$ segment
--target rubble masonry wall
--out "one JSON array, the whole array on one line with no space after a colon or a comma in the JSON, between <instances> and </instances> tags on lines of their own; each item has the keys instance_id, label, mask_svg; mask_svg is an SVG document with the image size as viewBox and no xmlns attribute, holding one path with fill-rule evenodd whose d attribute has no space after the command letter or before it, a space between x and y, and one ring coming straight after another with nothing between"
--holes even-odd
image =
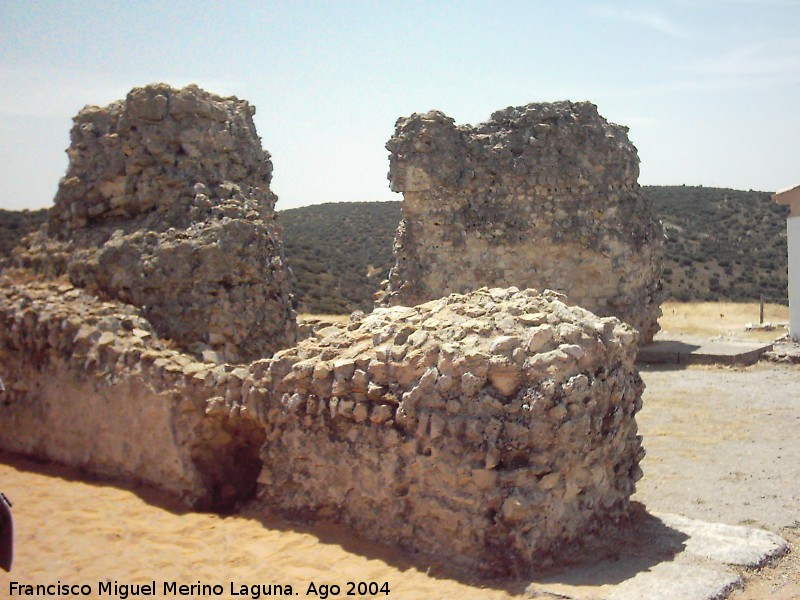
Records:
<instances>
[{"instance_id":1,"label":"rubble masonry wall","mask_svg":"<svg viewBox=\"0 0 800 600\"><path fill-rule=\"evenodd\" d=\"M572 545L590 544L623 524L631 512L629 498L641 473L638 464L644 453L635 420L643 386L633 367L637 333L614 318L599 318L582 309L567 306L557 294L538 295L535 290L483 289L467 295L455 295L414 307L382 308L345 328L330 327L294 348L279 352L254 383L249 402L262 397L253 408L267 428L259 490L263 506L325 517L348 523L369 538L433 556L447 556L450 565L495 573L542 566Z\"/></svg>"},{"instance_id":2,"label":"rubble masonry wall","mask_svg":"<svg viewBox=\"0 0 800 600\"><path fill-rule=\"evenodd\" d=\"M416 307L384 307L348 326L330 327L271 358L235 366L203 363L168 346L134 307L92 297L66 283L15 284L4 278L0 294L0 375L7 387L0 399L0 449L54 460L114 479L142 481L177 495L192 506L228 508L258 492L263 508L347 523L364 536L431 556L452 556L452 566L498 573L548 564L571 546L591 544L626 523L643 453L634 418L641 405L642 383L635 371L636 332L614 318L599 318L582 309L567 306L558 294L510 289L483 289L464 296L454 295Z\"/></svg>"},{"instance_id":3,"label":"rubble masonry wall","mask_svg":"<svg viewBox=\"0 0 800 600\"><path fill-rule=\"evenodd\" d=\"M443 289L442 276L471 292L451 294L413 306L378 307L372 314L320 329L297 345L272 195L268 188L271 166L252 125L252 107L236 98L220 98L193 87L175 90L161 84L134 89L126 99L103 109L87 107L74 120L69 171L62 181L46 230L33 237L14 256L17 264L38 270L38 279L17 268L0 273L0 376L8 389L0 395L0 450L59 461L113 479L141 481L175 494L194 507L229 508L257 493L264 508L347 523L365 536L430 556L449 556L453 566L493 573L523 570L555 560L567 548L600 540L629 518L643 451L634 416L640 407L643 385L633 366L638 335L617 319L567 305L565 296L535 289L483 288L469 261L481 256L492 270L505 277L523 257L544 269L557 250L597 269L617 267L619 294L603 306L630 307L629 319L646 333L655 229L623 208L636 203L635 162L613 127L598 137L596 126L581 127L558 111L508 112L507 119L541 119L553 126L532 125L531 138L585 134L596 171L626 184L601 192L595 179L587 180L583 196L562 190L560 181L517 182L514 163L494 162L511 170L490 175L485 162L474 165L474 183L462 183L465 165L486 150L527 157L518 128L460 154L470 136L440 114L417 116L398 126L395 184L407 192L390 299L394 303ZM533 219L553 235L571 218L581 233L565 230L568 242L539 243L547 262L529 248L528 228ZM530 190L551 185L541 205L528 202ZM431 235L432 248L410 252L417 235ZM603 260L576 239L596 239ZM588 274L570 290L570 304L586 286ZM570 105L569 111L591 113L590 105ZM592 209L593 222L575 216Z\"/></svg>"},{"instance_id":4,"label":"rubble masonry wall","mask_svg":"<svg viewBox=\"0 0 800 600\"><path fill-rule=\"evenodd\" d=\"M566 294L570 302L602 315L614 315L640 330L643 342L650 341L657 330L661 296L659 286L662 256L662 230L638 185L638 155L626 134L628 129L605 121L591 102L535 103L496 112L485 124L456 126L453 120L439 111L398 119L394 135L386 146L390 152L390 179L392 190L403 193L403 218L395 238L395 263L382 304L414 305L455 292L462 293L485 286L555 289Z\"/></svg>"},{"instance_id":5,"label":"rubble masonry wall","mask_svg":"<svg viewBox=\"0 0 800 600\"><path fill-rule=\"evenodd\" d=\"M32 267L49 276L67 273L72 283L93 293L140 307L159 333L196 354L210 348L228 362L254 360L295 343L296 326L275 208L276 197L270 190L272 167L269 154L263 150L252 119L255 109L242 99L218 97L194 86L176 90L162 83L133 89L125 99L105 107L87 106L75 117L71 135L68 170L59 187L46 230L28 241L27 247L16 250L16 265Z\"/></svg>"},{"instance_id":6,"label":"rubble masonry wall","mask_svg":"<svg viewBox=\"0 0 800 600\"><path fill-rule=\"evenodd\" d=\"M232 370L210 363L199 363L160 340L150 324L134 307L113 301L103 302L65 283L15 284L6 276L0 277L0 376L7 388L0 396L0 450L53 460L112 479L144 482L181 497L189 505L204 508L228 509L240 500L252 497L260 464L257 451L264 439L263 428L240 413L240 392L247 370Z\"/></svg>"}]
</instances>

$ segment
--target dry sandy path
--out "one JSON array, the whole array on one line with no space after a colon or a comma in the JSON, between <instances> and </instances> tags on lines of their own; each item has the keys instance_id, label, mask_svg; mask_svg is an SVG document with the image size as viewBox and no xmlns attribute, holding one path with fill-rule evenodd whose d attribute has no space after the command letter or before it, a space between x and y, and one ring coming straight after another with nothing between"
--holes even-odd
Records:
<instances>
[{"instance_id":1,"label":"dry sandy path","mask_svg":"<svg viewBox=\"0 0 800 600\"><path fill-rule=\"evenodd\" d=\"M275 519L239 515L227 517L187 512L174 502L153 492L73 479L73 472L59 467L37 465L6 457L0 467L0 485L14 501L17 553L11 575L0 571L0 598L7 598L10 580L29 583L61 582L92 585L93 591L89 598L108 598L97 593L99 582L143 583L155 580L159 598L163 596L163 582L221 584L225 593L219 598L245 600L247 596L230 596L230 584L287 584L305 598L310 583L342 586L341 598L363 597L346 595L346 581L388 583L389 595L381 594L374 598L431 598L498 599L511 597L503 583L499 589L483 589L478 585L433 577L390 549L367 542L341 528L330 526L308 527ZM212 598L216 596L190 595L199 598Z\"/></svg>"},{"instance_id":2,"label":"dry sandy path","mask_svg":"<svg viewBox=\"0 0 800 600\"><path fill-rule=\"evenodd\" d=\"M648 386L643 398L643 409L636 418L648 453L642 464L645 475L638 485L635 497L651 510L680 514L692 518L763 528L783 535L791 543L792 551L774 567L743 574L747 582L746 590L733 592L731 600L800 600L800 368L761 363L746 369L699 367L684 369L649 368L640 373Z\"/></svg>"},{"instance_id":3,"label":"dry sandy path","mask_svg":"<svg viewBox=\"0 0 800 600\"><path fill-rule=\"evenodd\" d=\"M18 534L16 562L11 576L0 571L0 598L8 597L9 581L41 583L50 582L87 583L96 591L99 582L109 580L133 584L155 580L160 591L163 582L223 584L225 598L248 598L229 594L229 584L289 584L304 598L310 582L341 585L344 599L347 581L388 582L390 594L374 596L407 600L444 598L485 599L519 597L527 582L478 582L455 580L386 548L366 542L338 527L306 527L276 519L258 519L251 515L227 517L186 512L179 505L150 491L82 480L66 469L0 456L0 489L13 499ZM785 529L800 517L800 368L766 365L743 370L696 368L684 370L648 369L642 373L648 387L639 421L648 454L643 465L645 474L635 498L654 510L733 524L749 524L788 534L797 551L798 536ZM781 561L777 567L754 576L742 598L800 598L797 554Z\"/></svg>"},{"instance_id":4,"label":"dry sandy path","mask_svg":"<svg viewBox=\"0 0 800 600\"><path fill-rule=\"evenodd\" d=\"M689 517L738 525L754 525L776 531L800 521L800 368L764 364L745 369L701 367L675 370L650 368L640 371L647 386L643 399L643 409L636 418L648 453L642 464L645 475L638 485L637 499L653 510L676 513Z\"/></svg>"}]
</instances>

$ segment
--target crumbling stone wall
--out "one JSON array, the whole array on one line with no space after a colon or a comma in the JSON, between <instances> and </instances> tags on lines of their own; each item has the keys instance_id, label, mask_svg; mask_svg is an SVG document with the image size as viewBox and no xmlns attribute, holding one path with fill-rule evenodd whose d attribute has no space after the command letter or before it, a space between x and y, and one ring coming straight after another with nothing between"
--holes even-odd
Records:
<instances>
[{"instance_id":1,"label":"crumbling stone wall","mask_svg":"<svg viewBox=\"0 0 800 600\"><path fill-rule=\"evenodd\" d=\"M390 180L392 190L403 193L402 218L395 240L396 263L381 303L410 305L483 286L511 286L557 289L567 294L569 301L601 315L614 315L640 330L643 343L651 340L658 328L660 309L659 281L662 257L662 230L638 186L638 154L626 135L627 128L606 122L590 102L534 103L496 112L486 124L456 126L453 120L439 111L398 119L394 135L386 146L390 152Z\"/></svg>"},{"instance_id":2,"label":"crumbling stone wall","mask_svg":"<svg viewBox=\"0 0 800 600\"><path fill-rule=\"evenodd\" d=\"M590 544L630 516L629 498L641 473L638 464L644 453L634 417L641 404L642 382L632 367L636 351L636 332L614 318L599 318L580 308L567 306L558 294L512 289L482 289L467 295L454 295L415 307L381 308L346 327L328 327L252 370L254 379L243 402L265 423L267 441L262 450L261 498L266 507L311 514L348 523L366 536L430 555L446 556L456 566L496 573L545 564L570 545Z\"/></svg>"},{"instance_id":3,"label":"crumbling stone wall","mask_svg":"<svg viewBox=\"0 0 800 600\"><path fill-rule=\"evenodd\" d=\"M28 241L28 247L18 251L16 265L31 266L50 276L66 272L72 283L96 294L138 306L160 334L197 353L210 346L228 361L253 360L295 343L296 329L275 209L276 196L269 190L272 168L269 154L262 149L252 118L256 109L243 100L218 97L194 86L178 89L159 84L131 90L126 99L102 108L87 106L75 118L71 133L70 164L50 211L46 233Z\"/></svg>"},{"instance_id":4,"label":"crumbling stone wall","mask_svg":"<svg viewBox=\"0 0 800 600\"><path fill-rule=\"evenodd\" d=\"M0 449L58 461L115 479L142 481L178 495L195 507L229 508L259 491L265 508L346 522L367 537L430 555L450 556L453 566L496 573L547 565L568 547L592 545L631 517L630 497L641 474L639 463L644 453L634 417L641 406L642 383L634 369L637 332L613 318L599 318L581 308L566 306L563 296L531 290L485 289L416 306L381 308L344 326L329 326L290 349L248 364L220 366L171 349L136 308L113 301L101 301L70 285L56 282L16 284L6 276L0 280L0 372L7 389L0 398Z\"/></svg>"},{"instance_id":5,"label":"crumbling stone wall","mask_svg":"<svg viewBox=\"0 0 800 600\"><path fill-rule=\"evenodd\" d=\"M53 460L106 477L150 484L183 498L186 503L201 508L230 509L239 501L253 496L260 465L258 450L264 439L263 428L241 410L241 385L248 375L248 370L198 362L159 339L151 324L134 307L114 301L102 302L67 283L15 283L11 277L3 275L0 279L0 377L7 388L0 396L0 450Z\"/></svg>"},{"instance_id":6,"label":"crumbling stone wall","mask_svg":"<svg viewBox=\"0 0 800 600\"><path fill-rule=\"evenodd\" d=\"M8 270L0 276L0 375L7 387L0 399L0 449L55 460L113 478L142 481L179 495L196 507L230 507L258 490L266 507L346 522L368 537L431 555L449 556L454 566L499 573L546 564L569 546L590 544L628 519L643 452L635 421L643 385L633 367L638 333L614 317L599 317L552 292L494 288L447 296L413 307L383 307L344 326L319 326L307 340L269 356L270 349L289 345L295 331L269 187L269 159L257 142L248 103L213 96L193 87L177 90L162 85L133 90L126 100L103 109L87 108L76 118L69 173L63 180L47 228L16 253L16 261L58 279L28 281L24 271ZM406 196L406 205L442 221L421 220L446 242L474 215L505 215L489 230L483 222L461 238L463 254L474 256L488 232L511 245L498 247L498 255L535 260L508 240L522 242L526 228L514 222L519 200L498 194L493 201L467 191L456 198L464 212L425 212L426 193L450 202L410 152L405 187L422 187ZM636 239L651 231L643 221L629 238L598 217L584 232L619 266ZM437 115L417 119L422 130L434 123L430 142L458 165L461 135L438 135L453 125ZM635 196L636 187L608 191L601 209L623 219L623 205ZM428 163L442 182L459 169L432 154ZM457 244L451 243L424 284L436 281ZM584 132L595 150L620 142L613 135L600 142L590 127ZM491 189L512 190L515 179L498 171ZM410 280L390 293L391 302L419 284ZM549 201L558 221L571 215L552 196ZM609 148L604 169L625 171ZM497 268L511 274L514 261L496 258ZM655 251L643 241L639 253L653 258Z\"/></svg>"}]
</instances>

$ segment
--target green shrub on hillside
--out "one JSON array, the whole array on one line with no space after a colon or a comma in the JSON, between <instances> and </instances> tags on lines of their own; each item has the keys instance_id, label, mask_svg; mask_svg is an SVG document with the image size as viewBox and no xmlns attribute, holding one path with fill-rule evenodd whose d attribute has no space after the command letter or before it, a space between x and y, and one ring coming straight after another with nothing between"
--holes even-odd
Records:
<instances>
[{"instance_id":1,"label":"green shrub on hillside","mask_svg":"<svg viewBox=\"0 0 800 600\"><path fill-rule=\"evenodd\" d=\"M645 186L642 191L653 203L657 217L666 225L665 260L662 285L667 298L681 301L700 300L753 301L763 293L772 301L786 302L787 266L785 225L786 209L774 203L768 193L688 186ZM284 227L284 243L287 259L293 271L296 303L301 312L349 312L356 309L369 310L372 306L372 296L394 263L391 252L395 230L401 218L400 202L379 203L343 203L318 205L284 211L279 214Z\"/></svg>"},{"instance_id":2,"label":"green shrub on hillside","mask_svg":"<svg viewBox=\"0 0 800 600\"><path fill-rule=\"evenodd\" d=\"M773 202L769 194L761 192L686 186L645 186L642 191L653 203L656 215L665 225L665 260L662 283L666 298L682 301L711 300L755 301L763 294L772 302L787 302L786 208ZM300 312L343 314L357 309L371 310L373 297L393 265L392 250L394 235L401 216L400 202L358 202L325 204L281 211L279 217L282 225L285 255L292 272L292 283L296 306ZM6 256L23 235L39 227L46 217L46 211L0 211L0 259Z\"/></svg>"},{"instance_id":3,"label":"green shrub on hillside","mask_svg":"<svg viewBox=\"0 0 800 600\"><path fill-rule=\"evenodd\" d=\"M39 228L45 222L47 215L47 210L43 209L34 211L27 210L17 211L12 211L0 209L0 259L7 257L13 248L17 245L21 238Z\"/></svg>"},{"instance_id":4,"label":"green shrub on hillside","mask_svg":"<svg viewBox=\"0 0 800 600\"><path fill-rule=\"evenodd\" d=\"M678 300L701 300L713 295L717 300L757 301L762 293L775 302L787 303L787 252L785 226L787 208L776 204L768 193L715 188L683 186L644 186L643 191L653 203L656 215L666 224L665 267L674 276L663 279L662 284L667 298ZM712 274L705 285L692 286L690 280L696 276L698 266ZM689 283L683 280L684 273Z\"/></svg>"},{"instance_id":5,"label":"green shrub on hillside","mask_svg":"<svg viewBox=\"0 0 800 600\"><path fill-rule=\"evenodd\" d=\"M400 202L355 202L325 204L281 211L279 216L283 231L284 250L292 275L296 308L301 312L337 314L345 314L357 309L372 310L373 296L393 265L392 247L395 231L401 217Z\"/></svg>"}]
</instances>

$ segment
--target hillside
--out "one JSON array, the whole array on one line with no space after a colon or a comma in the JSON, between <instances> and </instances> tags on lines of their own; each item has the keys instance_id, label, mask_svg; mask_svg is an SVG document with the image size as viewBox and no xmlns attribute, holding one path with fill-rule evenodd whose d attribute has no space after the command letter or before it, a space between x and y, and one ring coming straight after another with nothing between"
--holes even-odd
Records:
<instances>
[{"instance_id":1,"label":"hillside","mask_svg":"<svg viewBox=\"0 0 800 600\"><path fill-rule=\"evenodd\" d=\"M0 209L0 260L8 255L13 248L23 236L35 230L45 221L47 213L47 209L42 209L34 211L25 210L21 211L12 211Z\"/></svg>"},{"instance_id":2,"label":"hillside","mask_svg":"<svg viewBox=\"0 0 800 600\"><path fill-rule=\"evenodd\" d=\"M786 207L775 205L768 193L688 186L644 186L644 193L652 199L657 216L663 222L667 236L665 247L666 256L663 281L666 298L682 301L697 300L757 301L762 292L769 301L787 303ZM395 230L401 218L399 202L355 202L317 205L280 212L286 257L292 269L295 301L300 312L344 314L356 309L371 310L372 297L393 264L392 247ZM22 235L38 227L45 217L45 211L0 211L0 258L5 257Z\"/></svg>"},{"instance_id":3,"label":"hillside","mask_svg":"<svg viewBox=\"0 0 800 600\"><path fill-rule=\"evenodd\" d=\"M378 290L382 280L386 279L393 262L392 248L395 231L400 220L400 202L356 202L317 205L279 212L283 231L284 251L294 275L293 290L299 311L328 314L349 313L356 309L371 310L373 293Z\"/></svg>"},{"instance_id":4,"label":"hillside","mask_svg":"<svg viewBox=\"0 0 800 600\"><path fill-rule=\"evenodd\" d=\"M787 252L786 223L787 207L777 205L767 193L702 187L648 186L643 190L653 200L656 213L664 225L667 238L665 249L666 260L662 280L667 297L678 300L736 301L757 300L762 292L769 301L787 303Z\"/></svg>"},{"instance_id":5,"label":"hillside","mask_svg":"<svg viewBox=\"0 0 800 600\"><path fill-rule=\"evenodd\" d=\"M682 301L697 300L756 301L762 292L772 302L787 303L786 208L775 204L768 193L688 186L644 186L643 191L653 202L657 217L664 223L667 236L663 282L666 298ZM370 310L372 297L393 264L391 249L395 230L401 216L399 202L369 203L361 202L317 205L279 212L283 225L286 256L294 274L296 301L301 312L326 313L345 313L357 308Z\"/></svg>"}]
</instances>

